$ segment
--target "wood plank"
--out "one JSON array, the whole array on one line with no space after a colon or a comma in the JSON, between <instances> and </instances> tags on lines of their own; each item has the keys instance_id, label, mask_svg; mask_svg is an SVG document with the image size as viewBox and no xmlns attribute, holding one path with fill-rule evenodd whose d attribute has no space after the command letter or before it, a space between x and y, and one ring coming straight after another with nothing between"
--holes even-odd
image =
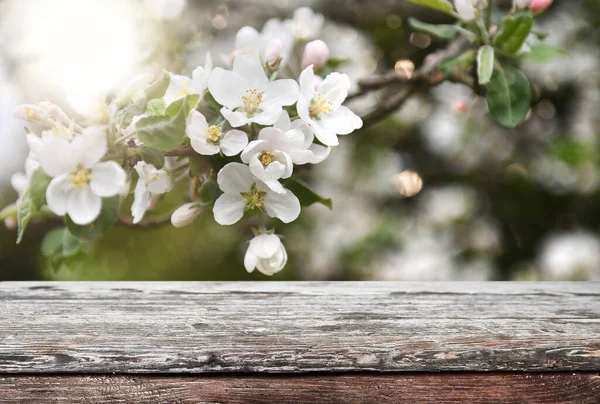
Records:
<instances>
[{"instance_id":1,"label":"wood plank","mask_svg":"<svg viewBox=\"0 0 600 404\"><path fill-rule=\"evenodd\" d=\"M33 404L57 402L64 403L177 403L181 404L218 403L224 404L279 403L342 403L355 404L390 403L520 403L539 404L558 403L597 404L600 400L600 375L587 373L489 374L484 373L424 374L399 374L295 375L252 376L248 375L195 377L177 376L107 376L103 375L87 376L0 376L0 402L5 403L29 403Z\"/></svg>"},{"instance_id":2,"label":"wood plank","mask_svg":"<svg viewBox=\"0 0 600 404\"><path fill-rule=\"evenodd\" d=\"M394 371L600 371L600 283L276 283L272 282L246 283L71 283L0 283L0 373L124 373L293 372Z\"/></svg>"}]
</instances>

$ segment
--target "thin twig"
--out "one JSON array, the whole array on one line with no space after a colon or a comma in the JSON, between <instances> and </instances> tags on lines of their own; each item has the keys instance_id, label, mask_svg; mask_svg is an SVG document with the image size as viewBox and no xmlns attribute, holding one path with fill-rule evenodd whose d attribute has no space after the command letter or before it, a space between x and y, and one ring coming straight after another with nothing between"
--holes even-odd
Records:
<instances>
[{"instance_id":1,"label":"thin twig","mask_svg":"<svg viewBox=\"0 0 600 404\"><path fill-rule=\"evenodd\" d=\"M199 155L190 147L183 147L181 148L174 149L170 151L169 151L164 154L165 156L174 157L191 157Z\"/></svg>"}]
</instances>

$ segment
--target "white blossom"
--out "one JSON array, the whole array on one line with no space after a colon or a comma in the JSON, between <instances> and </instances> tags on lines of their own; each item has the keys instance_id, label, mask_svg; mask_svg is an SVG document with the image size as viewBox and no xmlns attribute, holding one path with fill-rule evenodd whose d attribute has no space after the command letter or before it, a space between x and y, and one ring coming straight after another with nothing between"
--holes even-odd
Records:
<instances>
[{"instance_id":1,"label":"white blossom","mask_svg":"<svg viewBox=\"0 0 600 404\"><path fill-rule=\"evenodd\" d=\"M313 84L314 80L313 66L309 66L300 74L300 90L301 94L297 104L298 116L312 128L316 137L324 144L328 146L335 146L339 144L337 135L345 135L362 127L362 120L348 108L341 105L347 96L351 81L347 75L335 72L328 75L315 89Z\"/></svg>"},{"instance_id":2,"label":"white blossom","mask_svg":"<svg viewBox=\"0 0 600 404\"><path fill-rule=\"evenodd\" d=\"M239 163L230 163L218 172L217 182L223 193L216 201L213 210L215 220L222 225L232 225L241 219L245 212L256 208L263 209L269 216L278 218L285 223L293 222L299 215L301 209L299 199L289 190L282 194L274 192L261 181L253 177L247 165Z\"/></svg>"},{"instance_id":3,"label":"white blossom","mask_svg":"<svg viewBox=\"0 0 600 404\"><path fill-rule=\"evenodd\" d=\"M30 179L33 173L41 165L37 161L33 159L28 157L25 162L25 172L23 173L21 172L13 174L11 178L11 185L18 194L20 198L25 192L29 188Z\"/></svg>"},{"instance_id":4,"label":"white blossom","mask_svg":"<svg viewBox=\"0 0 600 404\"><path fill-rule=\"evenodd\" d=\"M303 53L302 62L302 67L303 69L311 65L313 65L314 70L319 70L324 67L328 60L330 52L328 47L323 41L319 40L315 40L310 42L306 45Z\"/></svg>"},{"instance_id":5,"label":"white blossom","mask_svg":"<svg viewBox=\"0 0 600 404\"><path fill-rule=\"evenodd\" d=\"M475 19L475 5L477 2L477 0L455 0L454 3L457 12L462 19L466 21L470 21Z\"/></svg>"},{"instance_id":6,"label":"white blossom","mask_svg":"<svg viewBox=\"0 0 600 404\"><path fill-rule=\"evenodd\" d=\"M286 250L283 244L278 236L273 234L260 234L252 239L246 252L244 260L245 269L249 272L253 272L255 268L265 275L270 276L282 270L286 264L288 258Z\"/></svg>"},{"instance_id":7,"label":"white blossom","mask_svg":"<svg viewBox=\"0 0 600 404\"><path fill-rule=\"evenodd\" d=\"M163 169L156 169L153 165L140 161L136 163L135 168L139 177L134 193L134 200L131 209L134 224L139 223L143 218L146 212L149 208L151 204L151 197L162 194L170 191L172 187L172 182L168 172Z\"/></svg>"},{"instance_id":8,"label":"white blossom","mask_svg":"<svg viewBox=\"0 0 600 404\"><path fill-rule=\"evenodd\" d=\"M147 9L152 17L158 19L173 19L179 17L182 13L186 7L188 2L187 0L144 0L144 4Z\"/></svg>"},{"instance_id":9,"label":"white blossom","mask_svg":"<svg viewBox=\"0 0 600 404\"><path fill-rule=\"evenodd\" d=\"M183 227L188 225L192 223L199 214L201 209L198 203L192 203L187 203L181 206L174 211L171 217L171 222L174 227Z\"/></svg>"},{"instance_id":10,"label":"white blossom","mask_svg":"<svg viewBox=\"0 0 600 404\"><path fill-rule=\"evenodd\" d=\"M84 225L91 223L100 215L103 197L111 197L119 194L126 184L126 174L119 164L113 161L100 162L107 150L107 143L106 138L102 130L96 127L85 128L83 135L74 138L71 142L63 138L57 137L48 137L39 151L39 158L42 169L53 178L48 187L46 193L47 204L50 210L57 215L63 215L68 214L75 224Z\"/></svg>"},{"instance_id":11,"label":"white blossom","mask_svg":"<svg viewBox=\"0 0 600 404\"><path fill-rule=\"evenodd\" d=\"M208 124L204 115L197 111L193 111L186 129L186 135L190 138L192 148L198 153L204 155L213 155L221 152L227 156L233 156L238 154L245 148L248 143L248 138L245 132L236 129L230 130L224 133L221 126Z\"/></svg>"},{"instance_id":12,"label":"white blossom","mask_svg":"<svg viewBox=\"0 0 600 404\"><path fill-rule=\"evenodd\" d=\"M248 55L240 55L234 60L233 71L228 71L221 68L215 68L209 79L208 89L217 102L223 106L220 112L229 122L234 127L239 127L253 122L262 125L272 125L277 119L282 110L283 106L292 105L298 100L299 92L298 85L294 80L288 79L269 81L260 62L256 57Z\"/></svg>"},{"instance_id":13,"label":"white blossom","mask_svg":"<svg viewBox=\"0 0 600 404\"><path fill-rule=\"evenodd\" d=\"M330 154L331 148L314 143L314 135L312 130L307 123L300 119L297 119L292 122L287 111L283 111L273 126L275 128L287 133L293 130L300 130L304 136L304 142L300 147L296 147L297 143L292 144L293 147L288 151L294 164L301 165L309 163L312 164L317 164L325 160Z\"/></svg>"},{"instance_id":14,"label":"white blossom","mask_svg":"<svg viewBox=\"0 0 600 404\"><path fill-rule=\"evenodd\" d=\"M286 26L288 26L294 36L301 40L309 40L318 37L321 33L324 23L324 17L321 13L316 13L311 9L307 7L302 7L295 10L294 14L292 19L285 22Z\"/></svg>"},{"instance_id":15,"label":"white blossom","mask_svg":"<svg viewBox=\"0 0 600 404\"><path fill-rule=\"evenodd\" d=\"M164 101L167 106L176 101L190 94L202 94L208 88L208 81L213 68L213 64L211 54L207 53L204 66L198 66L192 73L192 78L182 75L170 74L170 83L163 97Z\"/></svg>"},{"instance_id":16,"label":"white blossom","mask_svg":"<svg viewBox=\"0 0 600 404\"><path fill-rule=\"evenodd\" d=\"M287 63L294 44L294 38L291 32L280 20L274 18L267 21L260 33L252 27L248 26L242 27L236 35L235 44L235 49L232 54L232 63L236 56L244 54L255 56L263 61L273 68L279 63L283 66Z\"/></svg>"}]
</instances>

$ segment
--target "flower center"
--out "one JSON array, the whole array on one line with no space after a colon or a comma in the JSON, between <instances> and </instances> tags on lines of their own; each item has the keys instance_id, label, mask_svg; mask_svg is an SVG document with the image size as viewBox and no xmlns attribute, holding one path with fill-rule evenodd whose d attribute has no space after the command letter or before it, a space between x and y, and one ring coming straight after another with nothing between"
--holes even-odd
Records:
<instances>
[{"instance_id":1,"label":"flower center","mask_svg":"<svg viewBox=\"0 0 600 404\"><path fill-rule=\"evenodd\" d=\"M190 82L186 82L175 95L177 98L181 98L186 96L190 94L189 93Z\"/></svg>"},{"instance_id":2,"label":"flower center","mask_svg":"<svg viewBox=\"0 0 600 404\"><path fill-rule=\"evenodd\" d=\"M253 184L249 192L245 193L240 193L243 197L245 205L245 211L252 210L255 208L262 208L264 204L264 201L266 193L258 191L255 184Z\"/></svg>"},{"instance_id":3,"label":"flower center","mask_svg":"<svg viewBox=\"0 0 600 404\"><path fill-rule=\"evenodd\" d=\"M318 118L321 114L328 113L332 111L332 103L323 96L319 95L311 100L309 107L309 113L310 117L314 118Z\"/></svg>"},{"instance_id":4,"label":"flower center","mask_svg":"<svg viewBox=\"0 0 600 404\"><path fill-rule=\"evenodd\" d=\"M262 102L263 98L261 93L260 93L255 89L246 90L246 93L242 97L244 105L243 108L248 116L252 116L261 110L259 108Z\"/></svg>"},{"instance_id":5,"label":"flower center","mask_svg":"<svg viewBox=\"0 0 600 404\"><path fill-rule=\"evenodd\" d=\"M70 129L63 126L62 124L58 123L50 129L50 131L51 135L71 141L74 137L74 133Z\"/></svg>"},{"instance_id":6,"label":"flower center","mask_svg":"<svg viewBox=\"0 0 600 404\"><path fill-rule=\"evenodd\" d=\"M72 172L68 177L68 182L73 188L80 189L86 189L91 180L91 170L79 166L76 171Z\"/></svg>"},{"instance_id":7,"label":"flower center","mask_svg":"<svg viewBox=\"0 0 600 404\"><path fill-rule=\"evenodd\" d=\"M265 167L272 163L275 159L275 157L273 153L269 151L266 151L262 153L259 159L263 166Z\"/></svg>"},{"instance_id":8,"label":"flower center","mask_svg":"<svg viewBox=\"0 0 600 404\"><path fill-rule=\"evenodd\" d=\"M207 141L211 143L217 145L219 144L222 136L222 130L219 126L213 125L206 129L207 131Z\"/></svg>"}]
</instances>

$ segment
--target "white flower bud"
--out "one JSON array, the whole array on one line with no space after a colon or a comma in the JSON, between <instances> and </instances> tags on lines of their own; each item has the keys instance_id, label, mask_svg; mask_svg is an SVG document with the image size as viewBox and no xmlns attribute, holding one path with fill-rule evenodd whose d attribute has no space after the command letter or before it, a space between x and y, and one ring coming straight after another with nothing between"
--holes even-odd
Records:
<instances>
[{"instance_id":1,"label":"white flower bud","mask_svg":"<svg viewBox=\"0 0 600 404\"><path fill-rule=\"evenodd\" d=\"M171 222L174 227L183 227L188 225L192 223L199 214L201 210L200 206L196 203L186 203L178 208L171 216Z\"/></svg>"},{"instance_id":2,"label":"white flower bud","mask_svg":"<svg viewBox=\"0 0 600 404\"><path fill-rule=\"evenodd\" d=\"M471 21L475 19L475 5L477 2L477 0L455 0L454 3L457 12L462 19L466 21Z\"/></svg>"},{"instance_id":3,"label":"white flower bud","mask_svg":"<svg viewBox=\"0 0 600 404\"><path fill-rule=\"evenodd\" d=\"M244 259L244 264L247 271L251 272L256 268L265 275L270 276L282 270L287 262L287 253L279 237L273 234L260 234L252 239L249 246Z\"/></svg>"},{"instance_id":4,"label":"white flower bud","mask_svg":"<svg viewBox=\"0 0 600 404\"><path fill-rule=\"evenodd\" d=\"M267 63L270 68L275 68L279 64L281 60L281 56L282 42L280 39L274 39L269 42L266 48L265 53L265 58Z\"/></svg>"},{"instance_id":5,"label":"white flower bud","mask_svg":"<svg viewBox=\"0 0 600 404\"><path fill-rule=\"evenodd\" d=\"M305 48L302 60L302 68L304 69L312 64L314 66L314 70L316 71L322 68L326 64L329 57L330 52L328 47L323 41L319 40L315 40L308 43Z\"/></svg>"}]
</instances>

